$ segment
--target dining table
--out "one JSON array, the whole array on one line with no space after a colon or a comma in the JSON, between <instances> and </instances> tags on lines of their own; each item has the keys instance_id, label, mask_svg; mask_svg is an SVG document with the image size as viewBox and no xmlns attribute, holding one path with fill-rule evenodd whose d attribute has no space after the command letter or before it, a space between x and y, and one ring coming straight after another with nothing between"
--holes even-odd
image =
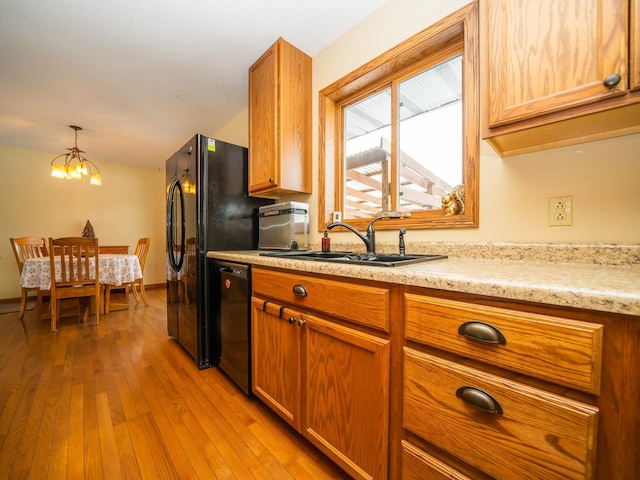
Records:
<instances>
[{"instance_id":1,"label":"dining table","mask_svg":"<svg viewBox=\"0 0 640 480\"><path fill-rule=\"evenodd\" d=\"M138 257L132 254L99 254L99 280L101 285L109 285L120 286L134 281L143 277L142 271ZM50 257L47 256L25 259L21 275L20 282L21 286L25 288L38 288L41 290L51 290L51 278ZM60 258L56 256L56 262L55 271L56 279L60 280L61 276L61 271ZM104 305L100 305L100 310L104 313ZM95 272L94 267L91 271Z\"/></svg>"}]
</instances>

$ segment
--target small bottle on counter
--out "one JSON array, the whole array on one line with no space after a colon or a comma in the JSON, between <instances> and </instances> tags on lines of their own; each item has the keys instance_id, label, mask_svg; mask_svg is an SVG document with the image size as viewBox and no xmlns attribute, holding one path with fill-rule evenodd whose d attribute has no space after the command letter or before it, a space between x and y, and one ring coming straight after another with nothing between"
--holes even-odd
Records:
<instances>
[{"instance_id":1,"label":"small bottle on counter","mask_svg":"<svg viewBox=\"0 0 640 480\"><path fill-rule=\"evenodd\" d=\"M321 241L322 251L323 252L330 252L330 239L328 235L328 231L326 230L325 229L324 235Z\"/></svg>"}]
</instances>

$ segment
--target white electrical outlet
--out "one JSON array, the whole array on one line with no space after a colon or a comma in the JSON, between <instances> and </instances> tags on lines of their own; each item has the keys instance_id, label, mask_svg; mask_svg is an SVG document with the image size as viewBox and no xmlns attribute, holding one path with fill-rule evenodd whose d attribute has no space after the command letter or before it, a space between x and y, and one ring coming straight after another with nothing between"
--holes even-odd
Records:
<instances>
[{"instance_id":1,"label":"white electrical outlet","mask_svg":"<svg viewBox=\"0 0 640 480\"><path fill-rule=\"evenodd\" d=\"M557 197L550 197L548 200L548 222L549 226L572 226L572 196L559 196Z\"/></svg>"},{"instance_id":2,"label":"white electrical outlet","mask_svg":"<svg viewBox=\"0 0 640 480\"><path fill-rule=\"evenodd\" d=\"M335 222L340 222L342 218L342 213L339 211L336 211L332 212L332 221Z\"/></svg>"}]
</instances>

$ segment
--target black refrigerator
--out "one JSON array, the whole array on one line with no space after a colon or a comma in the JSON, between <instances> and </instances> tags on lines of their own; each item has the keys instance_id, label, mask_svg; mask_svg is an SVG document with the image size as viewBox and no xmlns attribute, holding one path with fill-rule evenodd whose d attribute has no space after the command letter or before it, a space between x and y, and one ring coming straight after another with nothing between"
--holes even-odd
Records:
<instances>
[{"instance_id":1,"label":"black refrigerator","mask_svg":"<svg viewBox=\"0 0 640 480\"><path fill-rule=\"evenodd\" d=\"M167 239L167 318L168 334L179 342L194 359L200 369L216 365L220 358L220 325L215 311L217 304L214 271L209 266L206 256L208 250L247 250L256 249L258 244L258 208L274 201L249 197L247 181L248 163L248 153L246 148L217 140L198 134L166 161L166 188L167 194L166 217Z\"/></svg>"}]
</instances>

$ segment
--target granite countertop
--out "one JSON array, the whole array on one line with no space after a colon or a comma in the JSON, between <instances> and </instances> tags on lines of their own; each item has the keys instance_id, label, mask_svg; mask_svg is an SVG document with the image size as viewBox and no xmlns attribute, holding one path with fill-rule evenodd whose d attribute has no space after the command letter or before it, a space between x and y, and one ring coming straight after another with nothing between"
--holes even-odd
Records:
<instances>
[{"instance_id":1,"label":"granite countertop","mask_svg":"<svg viewBox=\"0 0 640 480\"><path fill-rule=\"evenodd\" d=\"M529 254L515 253L513 249L504 250L497 246L502 255L497 260L492 250L493 258L478 258L456 257L396 267L364 266L297 260L260 256L258 251L212 251L206 256L217 259L315 273L416 286L569 307L640 316L640 266L637 262L639 247L634 246L631 250L604 250L610 254L601 262L594 260L592 249L588 250L586 256L576 255L574 245L573 263L550 261L536 249L527 247ZM567 259L552 248L554 258ZM620 261L620 253L631 257ZM432 247L430 253L444 253ZM486 244L482 251L486 253Z\"/></svg>"}]
</instances>

